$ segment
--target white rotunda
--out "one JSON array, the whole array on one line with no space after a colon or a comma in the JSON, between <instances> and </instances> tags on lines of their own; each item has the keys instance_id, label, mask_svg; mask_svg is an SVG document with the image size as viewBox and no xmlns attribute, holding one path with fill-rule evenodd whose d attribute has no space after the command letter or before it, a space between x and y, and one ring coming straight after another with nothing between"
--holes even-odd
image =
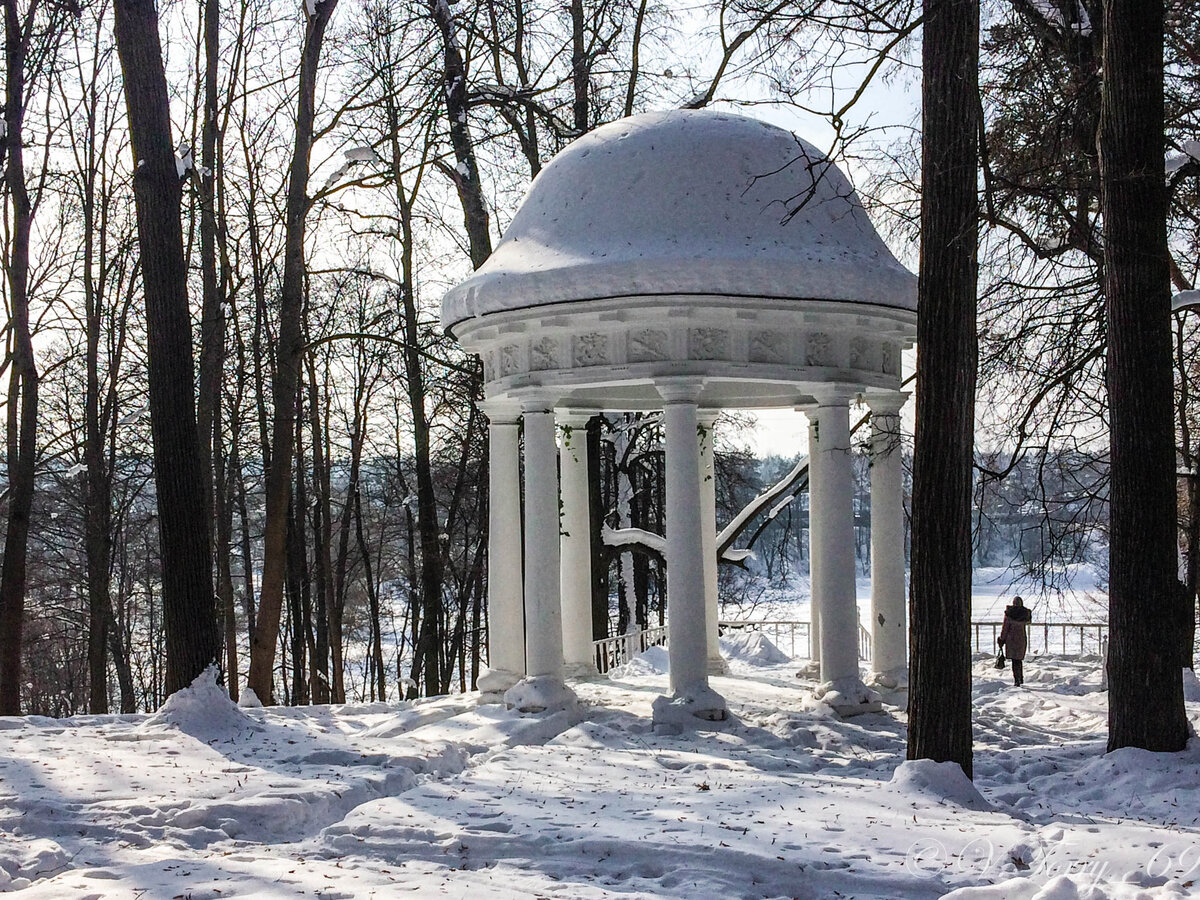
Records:
<instances>
[{"instance_id":1,"label":"white rotunda","mask_svg":"<svg viewBox=\"0 0 1200 900\"><path fill-rule=\"evenodd\" d=\"M902 352L916 336L916 279L888 252L841 171L810 145L774 125L723 112L677 110L639 115L601 127L570 144L541 171L488 262L443 297L442 323L464 348L483 358L485 407L490 420L489 667L480 689L505 691L510 706L553 709L573 697L563 678L592 672L587 452L584 440L556 442L556 425L578 426L599 412L663 410L665 433L667 606L671 692L655 704L656 720L723 719L726 704L707 682L718 657L715 500L709 427L721 408L801 408L810 420L810 521L814 656L820 657L821 695L843 714L873 708L878 698L860 676L855 580L849 405L860 396L872 413L872 677L889 686L905 676L906 644L901 463L898 442ZM524 514L522 542L519 426L524 423Z\"/></svg>"}]
</instances>

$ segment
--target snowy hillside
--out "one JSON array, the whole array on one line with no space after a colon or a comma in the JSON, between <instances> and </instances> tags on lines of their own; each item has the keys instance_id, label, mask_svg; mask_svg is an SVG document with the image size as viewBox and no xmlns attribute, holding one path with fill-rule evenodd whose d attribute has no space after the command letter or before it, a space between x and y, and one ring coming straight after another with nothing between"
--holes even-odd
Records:
<instances>
[{"instance_id":1,"label":"snowy hillside","mask_svg":"<svg viewBox=\"0 0 1200 900\"><path fill-rule=\"evenodd\" d=\"M649 704L665 688L660 651L637 660L616 677L579 686L583 706L573 715L523 716L461 696L405 705L238 709L211 683L178 695L155 716L0 719L0 885L27 898L328 898L411 897L700 898L769 897L1150 898L1188 896L1200 872L1200 742L1173 756L1126 751L1102 757L1106 711L1096 660L1028 660L1026 687L1016 690L982 658L976 662L976 778L973 786L954 766L904 762L904 710L843 721L809 698L806 683L762 641L726 645L733 674L714 680L736 717L721 729L673 736L653 732ZM1189 695L1192 722L1200 719L1194 680Z\"/></svg>"}]
</instances>

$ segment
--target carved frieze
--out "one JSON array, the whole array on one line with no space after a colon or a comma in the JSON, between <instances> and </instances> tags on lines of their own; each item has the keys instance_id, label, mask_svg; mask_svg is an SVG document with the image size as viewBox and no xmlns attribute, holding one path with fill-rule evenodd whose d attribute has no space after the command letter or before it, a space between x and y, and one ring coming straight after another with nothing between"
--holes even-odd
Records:
<instances>
[{"instance_id":1,"label":"carved frieze","mask_svg":"<svg viewBox=\"0 0 1200 900\"><path fill-rule=\"evenodd\" d=\"M834 365L832 349L832 343L830 335L824 332L813 332L807 335L805 364L809 366L823 367Z\"/></svg>"},{"instance_id":2,"label":"carved frieze","mask_svg":"<svg viewBox=\"0 0 1200 900\"><path fill-rule=\"evenodd\" d=\"M869 353L869 343L866 337L860 335L856 335L850 339L849 346L849 367L855 369L867 369Z\"/></svg>"},{"instance_id":3,"label":"carved frieze","mask_svg":"<svg viewBox=\"0 0 1200 900\"><path fill-rule=\"evenodd\" d=\"M886 340L882 345L881 360L881 370L884 374L893 375L899 375L900 371L900 355L897 345Z\"/></svg>"},{"instance_id":4,"label":"carved frieze","mask_svg":"<svg viewBox=\"0 0 1200 900\"><path fill-rule=\"evenodd\" d=\"M789 342L787 333L779 330L772 331L756 331L751 334L749 341L749 361L759 363L787 363Z\"/></svg>"},{"instance_id":5,"label":"carved frieze","mask_svg":"<svg viewBox=\"0 0 1200 900\"><path fill-rule=\"evenodd\" d=\"M574 358L576 366L584 367L609 364L610 360L609 338L607 334L593 332L574 336Z\"/></svg>"},{"instance_id":6,"label":"carved frieze","mask_svg":"<svg viewBox=\"0 0 1200 900\"><path fill-rule=\"evenodd\" d=\"M669 335L666 330L658 329L640 329L630 333L628 339L628 348L627 353L629 362L647 362L668 360L670 356L669 349Z\"/></svg>"},{"instance_id":7,"label":"carved frieze","mask_svg":"<svg viewBox=\"0 0 1200 900\"><path fill-rule=\"evenodd\" d=\"M719 328L702 327L689 330L689 357L694 360L726 360L730 358L730 337L727 330Z\"/></svg>"},{"instance_id":8,"label":"carved frieze","mask_svg":"<svg viewBox=\"0 0 1200 900\"><path fill-rule=\"evenodd\" d=\"M522 371L521 358L521 349L518 345L512 344L502 346L500 350L500 375L504 377L517 374Z\"/></svg>"},{"instance_id":9,"label":"carved frieze","mask_svg":"<svg viewBox=\"0 0 1200 900\"><path fill-rule=\"evenodd\" d=\"M530 365L532 370L538 371L559 368L559 349L558 342L549 336L533 340L530 350Z\"/></svg>"}]
</instances>

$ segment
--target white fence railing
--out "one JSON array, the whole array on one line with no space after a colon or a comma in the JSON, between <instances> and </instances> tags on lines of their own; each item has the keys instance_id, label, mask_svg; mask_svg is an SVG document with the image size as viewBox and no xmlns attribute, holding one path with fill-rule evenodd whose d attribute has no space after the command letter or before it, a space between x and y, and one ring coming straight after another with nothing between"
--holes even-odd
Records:
<instances>
[{"instance_id":1,"label":"white fence railing","mask_svg":"<svg viewBox=\"0 0 1200 900\"><path fill-rule=\"evenodd\" d=\"M650 628L593 642L595 664L600 674L605 674L611 669L626 662L653 646L666 646L668 639L668 626L655 626Z\"/></svg>"},{"instance_id":2,"label":"white fence railing","mask_svg":"<svg viewBox=\"0 0 1200 900\"><path fill-rule=\"evenodd\" d=\"M1084 622L1041 622L1028 625L1028 654L1054 654L1066 656L1101 656L1108 637L1108 625L1104 623ZM972 652L977 653L995 653L997 648L996 642L1002 627L1002 622L988 621L972 621Z\"/></svg>"},{"instance_id":3,"label":"white fence railing","mask_svg":"<svg viewBox=\"0 0 1200 900\"><path fill-rule=\"evenodd\" d=\"M812 638L811 623L806 621L788 620L750 621L731 620L719 622L719 627L723 635L733 631L755 631L763 633L774 645L794 659L812 659ZM859 661L868 661L871 657L871 636L869 631L859 624Z\"/></svg>"},{"instance_id":4,"label":"white fence railing","mask_svg":"<svg viewBox=\"0 0 1200 900\"><path fill-rule=\"evenodd\" d=\"M1030 624L1028 648L1030 654L1057 654L1065 656L1102 656L1108 640L1108 625L1101 623L1069 622L1043 622ZM719 627L723 635L732 632L760 632L777 647L793 659L812 659L811 622L795 620L746 621L720 621ZM668 627L656 626L641 631L593 642L595 663L601 675L653 646L665 646L668 642ZM993 653L1003 622L989 621L972 621L971 625L972 653ZM871 658L871 636L869 630L859 624L859 660L867 663Z\"/></svg>"},{"instance_id":5,"label":"white fence railing","mask_svg":"<svg viewBox=\"0 0 1200 900\"><path fill-rule=\"evenodd\" d=\"M723 621L718 624L723 635L733 631L755 631L763 633L773 644L792 658L811 658L811 626L808 621ZM608 638L593 642L594 658L598 671L603 674L653 646L665 646L668 642L668 627L656 626L642 631ZM859 657L861 661L869 661L871 654L871 636L869 631L859 624Z\"/></svg>"}]
</instances>

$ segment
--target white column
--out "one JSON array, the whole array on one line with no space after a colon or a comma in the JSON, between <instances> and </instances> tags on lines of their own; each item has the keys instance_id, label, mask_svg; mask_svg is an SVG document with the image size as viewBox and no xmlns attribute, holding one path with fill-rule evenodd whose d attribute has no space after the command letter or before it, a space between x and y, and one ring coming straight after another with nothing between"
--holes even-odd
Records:
<instances>
[{"instance_id":1,"label":"white column","mask_svg":"<svg viewBox=\"0 0 1200 900\"><path fill-rule=\"evenodd\" d=\"M484 692L505 691L519 680L525 670L524 623L521 532L512 525L521 518L519 438L519 411L490 405L485 409L489 417L489 521L488 554L488 672L480 676L477 687Z\"/></svg>"},{"instance_id":2,"label":"white column","mask_svg":"<svg viewBox=\"0 0 1200 900\"><path fill-rule=\"evenodd\" d=\"M525 563L526 677L505 694L505 703L524 711L537 711L565 706L576 698L563 684L563 642L560 597L560 523L557 449L554 416L549 401L527 404L524 411L525 466Z\"/></svg>"},{"instance_id":3,"label":"white column","mask_svg":"<svg viewBox=\"0 0 1200 900\"><path fill-rule=\"evenodd\" d=\"M872 590L871 596L872 678L875 683L890 688L907 681L907 638L904 542L902 461L899 411L906 399L906 394L898 392L867 397L871 413L871 556Z\"/></svg>"},{"instance_id":4,"label":"white column","mask_svg":"<svg viewBox=\"0 0 1200 900\"><path fill-rule=\"evenodd\" d=\"M818 693L840 712L853 712L857 706L879 699L864 686L859 673L858 646L859 623L856 603L853 480L849 423L849 392L827 389L817 394L815 457L819 459L817 468L819 488L816 505L810 509L810 524L815 524L813 564L817 569L818 603L820 607L821 687Z\"/></svg>"},{"instance_id":5,"label":"white column","mask_svg":"<svg viewBox=\"0 0 1200 900\"><path fill-rule=\"evenodd\" d=\"M708 686L707 665L708 650L705 606L704 545L700 496L700 449L697 437L699 383L691 381L661 383L657 386L664 401L666 500L666 545L670 680L673 696L654 701L655 721L682 725L694 717L711 720L723 719L726 715L725 701Z\"/></svg>"},{"instance_id":6,"label":"white column","mask_svg":"<svg viewBox=\"0 0 1200 900\"><path fill-rule=\"evenodd\" d=\"M717 416L716 411L706 411L699 414L700 440L700 484L701 524L703 541L704 571L705 615L707 645L707 670L709 675L726 675L728 670L719 648L719 627L718 562L716 552L716 482L713 426Z\"/></svg>"},{"instance_id":7,"label":"white column","mask_svg":"<svg viewBox=\"0 0 1200 900\"><path fill-rule=\"evenodd\" d=\"M565 672L569 677L580 678L596 675L597 671L593 660L590 519L590 504L588 474L587 414L561 412L556 416L563 429L560 444L562 518L560 578L563 652Z\"/></svg>"},{"instance_id":8,"label":"white column","mask_svg":"<svg viewBox=\"0 0 1200 900\"><path fill-rule=\"evenodd\" d=\"M822 551L822 544L818 533L823 523L817 511L820 506L821 477L819 472L820 458L816 451L818 431L816 404L801 408L808 420L809 453L808 458L808 516L810 584L810 625L809 640L811 661L819 665L821 658L821 646L820 639L821 613L820 600L824 594L818 582L824 568L818 559Z\"/></svg>"}]
</instances>

